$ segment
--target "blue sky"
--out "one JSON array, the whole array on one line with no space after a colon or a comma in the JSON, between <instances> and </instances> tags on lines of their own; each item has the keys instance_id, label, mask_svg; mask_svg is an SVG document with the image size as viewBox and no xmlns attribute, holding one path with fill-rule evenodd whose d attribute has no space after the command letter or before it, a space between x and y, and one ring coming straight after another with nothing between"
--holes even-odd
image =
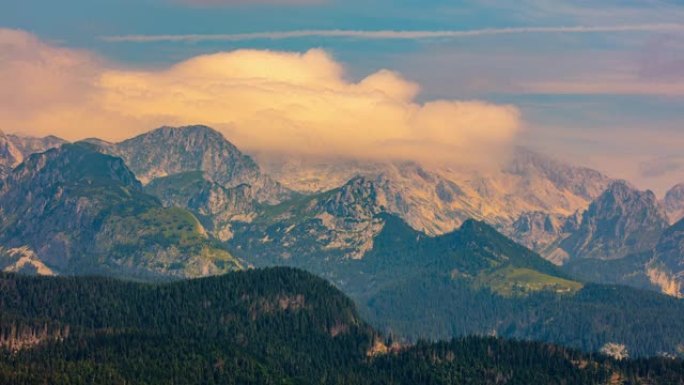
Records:
<instances>
[{"instance_id":1,"label":"blue sky","mask_svg":"<svg viewBox=\"0 0 684 385\"><path fill-rule=\"evenodd\" d=\"M355 82L382 68L392 69L422 86L418 100L444 99L479 100L517 106L521 112L523 129L514 140L576 162L586 164L660 192L670 185L684 181L684 57L684 4L680 1L580 1L566 2L542 0L500 1L472 1L412 0L400 1L274 0L270 1L206 0L71 0L64 1L0 0L0 27L25 31L52 45L88 51L117 67L143 69L163 68L198 55L246 48L304 52L312 48L322 48L346 68L346 77ZM502 32L450 37L407 36L399 39L371 38L363 34L381 31L425 32L454 31L477 31L494 29ZM244 38L237 34L318 31L293 38ZM204 35L211 39L139 41L141 37L163 36ZM355 36L325 36L325 30L361 31ZM106 37L119 37L113 42Z\"/></svg>"}]
</instances>

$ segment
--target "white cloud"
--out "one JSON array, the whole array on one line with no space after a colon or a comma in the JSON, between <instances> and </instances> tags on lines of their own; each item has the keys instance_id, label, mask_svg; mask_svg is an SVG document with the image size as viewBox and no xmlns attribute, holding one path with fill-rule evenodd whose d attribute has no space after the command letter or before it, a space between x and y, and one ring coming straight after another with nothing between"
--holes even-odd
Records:
<instances>
[{"instance_id":1,"label":"white cloud","mask_svg":"<svg viewBox=\"0 0 684 385\"><path fill-rule=\"evenodd\" d=\"M268 4L269 5L294 5L298 6L303 5L311 5L322 4L326 2L326 0L177 0L174 2L197 6L220 6L243 5Z\"/></svg>"},{"instance_id":2,"label":"white cloud","mask_svg":"<svg viewBox=\"0 0 684 385\"><path fill-rule=\"evenodd\" d=\"M661 32L684 32L684 24L672 23L661 23L657 24L638 24L599 26L533 27L493 28L467 30L416 30L412 31L384 30L371 31L367 30L302 30L278 32L266 32L231 34L196 34L174 35L136 35L106 36L101 39L111 42L131 42L135 43L168 42L230 41L244 41L264 39L269 40L276 40L293 39L309 37L330 38L347 38L381 40L449 39L496 35L535 34L558 33L562 34L591 33Z\"/></svg>"},{"instance_id":3,"label":"white cloud","mask_svg":"<svg viewBox=\"0 0 684 385\"><path fill-rule=\"evenodd\" d=\"M423 103L414 101L420 87L392 71L380 70L355 83L344 77L344 67L324 51L316 49L303 53L245 50L198 56L163 69L147 70L115 69L86 53L51 46L24 32L0 30L0 76L5 90L0 96L0 112L0 121L7 125L6 130L37 135L54 134L73 139L95 136L111 140L119 140L161 125L207 124L220 129L239 146L252 151L361 158L392 158L416 160L424 162L481 162L503 152L518 131L520 117L516 107L476 101L436 100Z\"/></svg>"}]
</instances>

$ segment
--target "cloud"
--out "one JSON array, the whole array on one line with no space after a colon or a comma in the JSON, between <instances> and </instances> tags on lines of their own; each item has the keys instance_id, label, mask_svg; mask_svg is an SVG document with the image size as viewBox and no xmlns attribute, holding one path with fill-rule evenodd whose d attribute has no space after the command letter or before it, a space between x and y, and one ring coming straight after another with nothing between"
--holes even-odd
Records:
<instances>
[{"instance_id":1,"label":"cloud","mask_svg":"<svg viewBox=\"0 0 684 385\"><path fill-rule=\"evenodd\" d=\"M664 157L660 157L641 162L639 168L642 176L646 178L654 178L672 174L682 170L684 166L684 159L680 156L666 156Z\"/></svg>"},{"instance_id":2,"label":"cloud","mask_svg":"<svg viewBox=\"0 0 684 385\"><path fill-rule=\"evenodd\" d=\"M680 96L684 95L684 81L678 80L668 82L664 81L650 81L635 79L631 76L620 79L614 79L609 75L593 78L579 78L575 80L535 82L527 84L522 86L521 91L524 92L546 94L562 94L609 95L636 95L669 96Z\"/></svg>"},{"instance_id":3,"label":"cloud","mask_svg":"<svg viewBox=\"0 0 684 385\"><path fill-rule=\"evenodd\" d=\"M641 58L639 75L641 79L672 82L670 81L684 80L684 40L681 36L667 35L651 38L641 54Z\"/></svg>"},{"instance_id":4,"label":"cloud","mask_svg":"<svg viewBox=\"0 0 684 385\"><path fill-rule=\"evenodd\" d=\"M567 34L580 33L616 33L639 32L684 32L684 24L672 23L661 23L659 24L638 24L603 26L537 27L492 28L469 30L416 30L412 31L382 30L373 31L365 30L304 30L277 32L266 32L231 34L196 34L174 35L138 35L104 36L103 40L111 42L130 42L134 43L224 41L275 40L293 39L310 37L325 38L346 38L380 40L450 39L497 35L536 34L557 33Z\"/></svg>"},{"instance_id":5,"label":"cloud","mask_svg":"<svg viewBox=\"0 0 684 385\"><path fill-rule=\"evenodd\" d=\"M100 64L96 58L85 52L54 47L40 41L32 35L16 30L0 29L0 104L0 119L5 129L10 131L18 128L31 126L35 127L44 126L55 120L68 119L77 122L79 115L85 112L82 107L83 95L91 95L95 91L94 84L99 73Z\"/></svg>"},{"instance_id":6,"label":"cloud","mask_svg":"<svg viewBox=\"0 0 684 385\"><path fill-rule=\"evenodd\" d=\"M178 0L174 2L190 5L206 7L221 6L244 5L266 4L269 5L295 5L299 6L308 5L314 5L323 4L327 2L326 0Z\"/></svg>"},{"instance_id":7,"label":"cloud","mask_svg":"<svg viewBox=\"0 0 684 385\"><path fill-rule=\"evenodd\" d=\"M415 99L420 87L389 70L378 71L357 82L347 80L344 67L323 50L315 49L302 53L250 50L242 50L198 56L166 68L153 70L117 69L82 52L51 46L24 32L3 30L0 34L0 75L4 90L0 97L0 120L7 125L6 130L37 135L55 134L71 139L95 136L110 140L120 140L161 125L208 124L219 129L240 147L253 151L304 155L383 159L407 159L425 162L482 162L506 148L518 131L520 116L516 107L477 101L438 100L419 103Z\"/></svg>"}]
</instances>

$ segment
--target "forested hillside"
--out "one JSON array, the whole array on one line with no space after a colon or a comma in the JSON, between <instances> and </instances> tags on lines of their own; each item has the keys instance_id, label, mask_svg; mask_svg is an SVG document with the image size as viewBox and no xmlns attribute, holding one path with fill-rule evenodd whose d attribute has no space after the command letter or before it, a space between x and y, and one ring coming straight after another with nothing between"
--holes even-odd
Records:
<instances>
[{"instance_id":1,"label":"forested hillside","mask_svg":"<svg viewBox=\"0 0 684 385\"><path fill-rule=\"evenodd\" d=\"M361 259L336 260L333 253L317 256L303 252L278 262L305 269L327 278L355 300L366 319L381 330L392 333L398 338L413 341L420 339L442 340L475 334L541 341L567 346L589 352L596 352L609 343L624 344L632 356L652 356L664 353L682 356L684 343L684 301L656 293L618 286L598 285L571 279L561 269L507 238L485 223L469 219L458 231L437 237L429 237L413 229L397 216L383 214L372 217L384 224L374 239L372 247ZM234 252L246 260L264 250L277 250L265 243L255 241ZM313 244L316 240L309 240L301 245Z\"/></svg>"},{"instance_id":2,"label":"forested hillside","mask_svg":"<svg viewBox=\"0 0 684 385\"><path fill-rule=\"evenodd\" d=\"M474 337L437 344L398 345L381 336L360 319L351 301L326 282L307 273L287 268L235 272L225 276L163 284L141 284L98 278L69 278L25 277L8 274L0 275L0 384L334 384L593 384L619 380L628 383L684 384L684 367L679 360L618 361L600 356L591 356L554 346Z\"/></svg>"}]
</instances>

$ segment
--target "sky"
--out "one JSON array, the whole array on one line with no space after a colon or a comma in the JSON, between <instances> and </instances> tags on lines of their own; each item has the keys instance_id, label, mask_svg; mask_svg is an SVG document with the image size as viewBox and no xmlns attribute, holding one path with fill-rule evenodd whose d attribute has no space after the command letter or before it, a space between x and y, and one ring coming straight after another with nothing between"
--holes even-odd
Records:
<instances>
[{"instance_id":1,"label":"sky","mask_svg":"<svg viewBox=\"0 0 684 385\"><path fill-rule=\"evenodd\" d=\"M469 1L419 0L386 1L382 0L69 0L50 2L42 0L0 0L0 130L31 135L55 134L73 140L93 136L116 141L162 125L205 123L216 127L245 150L377 159L396 158L425 162L486 163L514 145L525 145L573 163L589 166L661 194L684 177L684 1L603 1L495 0Z\"/></svg>"}]
</instances>

